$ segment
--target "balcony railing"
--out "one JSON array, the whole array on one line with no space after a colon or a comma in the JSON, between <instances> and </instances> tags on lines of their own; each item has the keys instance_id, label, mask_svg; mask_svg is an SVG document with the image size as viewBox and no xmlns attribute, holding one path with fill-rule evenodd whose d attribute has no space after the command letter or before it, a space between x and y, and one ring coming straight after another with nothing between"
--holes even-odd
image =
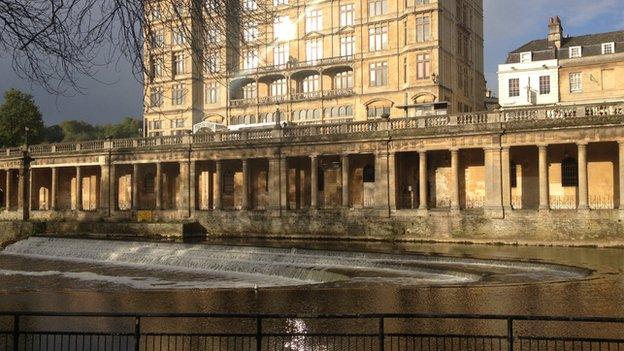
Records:
<instances>
[{"instance_id":1,"label":"balcony railing","mask_svg":"<svg viewBox=\"0 0 624 351\"><path fill-rule=\"evenodd\" d=\"M296 101L319 98L323 96L323 92L321 91L313 91L311 92L304 92L291 94L291 100Z\"/></svg>"},{"instance_id":2,"label":"balcony railing","mask_svg":"<svg viewBox=\"0 0 624 351\"><path fill-rule=\"evenodd\" d=\"M234 99L230 100L230 106L232 107L236 107L252 105L258 103L258 99L254 98L249 98L245 99Z\"/></svg>"},{"instance_id":3,"label":"balcony railing","mask_svg":"<svg viewBox=\"0 0 624 351\"><path fill-rule=\"evenodd\" d=\"M260 105L261 104L281 103L282 102L288 101L288 96L286 95L277 95L275 96L270 96L260 97L258 101Z\"/></svg>"},{"instance_id":4,"label":"balcony railing","mask_svg":"<svg viewBox=\"0 0 624 351\"><path fill-rule=\"evenodd\" d=\"M260 74L290 70L294 70L304 68L322 66L327 66L339 64L348 64L354 62L355 56L353 55L347 55L343 56L338 56L314 60L300 61L290 61L285 64L262 66L254 68L242 68L234 71L230 74L235 77L256 74Z\"/></svg>"},{"instance_id":5,"label":"balcony railing","mask_svg":"<svg viewBox=\"0 0 624 351\"><path fill-rule=\"evenodd\" d=\"M435 115L401 118L379 119L363 121L333 121L302 125L290 125L285 127L269 126L251 130L229 131L219 131L209 134L162 136L145 138L88 141L68 143L32 145L27 149L32 156L60 153L87 152L101 152L102 150L151 148L163 146L216 144L249 140L259 141L264 140L270 141L304 137L313 137L323 135L344 135L360 133L374 133L380 131L389 132L412 129L432 129L433 134L436 128L451 127L465 128L478 125L483 126L491 125L500 128L501 124L529 123L540 120L545 121L615 116L624 117L624 103L607 103L603 104L556 107L470 113L464 113L457 115ZM14 158L23 156L24 148L0 149L0 158ZM569 199L557 199L555 207L571 207Z\"/></svg>"}]
</instances>

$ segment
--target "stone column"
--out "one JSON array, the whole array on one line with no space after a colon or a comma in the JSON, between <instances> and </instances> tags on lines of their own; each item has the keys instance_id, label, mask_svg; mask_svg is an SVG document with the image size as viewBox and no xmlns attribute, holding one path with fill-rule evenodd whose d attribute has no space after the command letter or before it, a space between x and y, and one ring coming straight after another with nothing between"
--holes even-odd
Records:
<instances>
[{"instance_id":1,"label":"stone column","mask_svg":"<svg viewBox=\"0 0 624 351\"><path fill-rule=\"evenodd\" d=\"M250 178L249 171L249 163L248 159L242 159L242 171L243 175L242 192L242 209L245 210L249 210L249 176Z\"/></svg>"},{"instance_id":2,"label":"stone column","mask_svg":"<svg viewBox=\"0 0 624 351\"><path fill-rule=\"evenodd\" d=\"M502 192L503 210L506 212L512 210L511 195L511 172L510 147L503 147L501 151L501 159L502 181Z\"/></svg>"},{"instance_id":3,"label":"stone column","mask_svg":"<svg viewBox=\"0 0 624 351\"><path fill-rule=\"evenodd\" d=\"M503 203L503 190L501 166L501 149L497 147L497 148L484 149L485 163L485 187L486 191L485 212L490 218L504 218Z\"/></svg>"},{"instance_id":4,"label":"stone column","mask_svg":"<svg viewBox=\"0 0 624 351\"><path fill-rule=\"evenodd\" d=\"M76 210L78 211L82 211L83 207L82 206L82 176L81 168L80 166L76 166Z\"/></svg>"},{"instance_id":5,"label":"stone column","mask_svg":"<svg viewBox=\"0 0 624 351\"><path fill-rule=\"evenodd\" d=\"M618 141L619 151L619 163L618 167L619 183L619 204L620 216L623 217L624 213L624 141Z\"/></svg>"},{"instance_id":6,"label":"stone column","mask_svg":"<svg viewBox=\"0 0 624 351\"><path fill-rule=\"evenodd\" d=\"M139 187L138 183L139 171L139 164L135 163L134 165L133 163L133 170L131 182L132 182L132 197L131 201L132 205L131 206L132 210L137 210L139 206L138 195L139 197Z\"/></svg>"},{"instance_id":7,"label":"stone column","mask_svg":"<svg viewBox=\"0 0 624 351\"><path fill-rule=\"evenodd\" d=\"M23 164L18 170L18 205L18 211L20 211L24 212L25 206L26 187L26 182L25 175L26 177L24 166L23 168Z\"/></svg>"},{"instance_id":8,"label":"stone column","mask_svg":"<svg viewBox=\"0 0 624 351\"><path fill-rule=\"evenodd\" d=\"M459 211L460 207L459 206L460 202L459 189L459 149L451 149L451 202L450 207L452 211Z\"/></svg>"},{"instance_id":9,"label":"stone column","mask_svg":"<svg viewBox=\"0 0 624 351\"><path fill-rule=\"evenodd\" d=\"M33 205L33 173L34 173L32 169L30 169L28 173L28 196L27 194L28 207L31 211L33 208L32 203Z\"/></svg>"},{"instance_id":10,"label":"stone column","mask_svg":"<svg viewBox=\"0 0 624 351\"><path fill-rule=\"evenodd\" d=\"M428 207L427 200L428 202L428 185L427 178L428 172L427 167L427 155L426 151L420 151L419 154L419 210L425 212L427 211Z\"/></svg>"},{"instance_id":11,"label":"stone column","mask_svg":"<svg viewBox=\"0 0 624 351\"><path fill-rule=\"evenodd\" d=\"M189 217L192 217L197 207L197 187L196 182L197 184L196 167L196 161L192 160L189 163L189 194L188 192L189 200Z\"/></svg>"},{"instance_id":12,"label":"stone column","mask_svg":"<svg viewBox=\"0 0 624 351\"><path fill-rule=\"evenodd\" d=\"M578 159L578 210L582 210L584 211L589 210L588 201L588 191L587 160L586 151L587 145L583 143L577 143Z\"/></svg>"},{"instance_id":13,"label":"stone column","mask_svg":"<svg viewBox=\"0 0 624 351\"><path fill-rule=\"evenodd\" d=\"M310 158L311 166L310 172L311 178L310 176L311 182L311 209L318 209L318 156L313 154Z\"/></svg>"},{"instance_id":14,"label":"stone column","mask_svg":"<svg viewBox=\"0 0 624 351\"><path fill-rule=\"evenodd\" d=\"M7 169L6 172L6 180L5 199L6 199L5 204L6 208L5 209L7 212L10 211L11 201L11 169Z\"/></svg>"},{"instance_id":15,"label":"stone column","mask_svg":"<svg viewBox=\"0 0 624 351\"><path fill-rule=\"evenodd\" d=\"M162 202L162 163L157 161L156 165L155 186L154 184L155 200L156 210L161 210L163 209Z\"/></svg>"},{"instance_id":16,"label":"stone column","mask_svg":"<svg viewBox=\"0 0 624 351\"><path fill-rule=\"evenodd\" d=\"M215 160L215 185L213 191L213 198L214 206L215 210L221 210L223 206L222 205L222 160Z\"/></svg>"},{"instance_id":17,"label":"stone column","mask_svg":"<svg viewBox=\"0 0 624 351\"><path fill-rule=\"evenodd\" d=\"M190 212L189 196L190 180L190 161L184 160L179 163L180 185L180 190L178 202L178 210L188 216Z\"/></svg>"},{"instance_id":18,"label":"stone column","mask_svg":"<svg viewBox=\"0 0 624 351\"><path fill-rule=\"evenodd\" d=\"M341 179L342 183L342 206L348 209L349 205L349 172L350 174L349 165L349 155L341 155L341 167L342 175Z\"/></svg>"},{"instance_id":19,"label":"stone column","mask_svg":"<svg viewBox=\"0 0 624 351\"><path fill-rule=\"evenodd\" d=\"M390 211L396 211L397 208L396 203L396 155L393 151L388 154L387 172L388 182L388 199L389 203L388 206Z\"/></svg>"},{"instance_id":20,"label":"stone column","mask_svg":"<svg viewBox=\"0 0 624 351\"><path fill-rule=\"evenodd\" d=\"M281 210L288 210L289 206L288 196L289 192L288 179L288 166L287 157L283 154L280 159L279 186L280 202L280 206Z\"/></svg>"},{"instance_id":21,"label":"stone column","mask_svg":"<svg viewBox=\"0 0 624 351\"><path fill-rule=\"evenodd\" d=\"M388 155L387 151L383 151L375 154L375 192L374 196L375 202L375 207L386 214L389 213L390 208L389 195L389 186L390 176L388 166Z\"/></svg>"},{"instance_id":22,"label":"stone column","mask_svg":"<svg viewBox=\"0 0 624 351\"><path fill-rule=\"evenodd\" d=\"M50 209L53 211L57 210L57 204L58 172L58 168L54 166L51 170L51 180L50 201Z\"/></svg>"},{"instance_id":23,"label":"stone column","mask_svg":"<svg viewBox=\"0 0 624 351\"><path fill-rule=\"evenodd\" d=\"M548 168L548 158L547 154L548 146L546 145L538 145L539 169L539 210L544 211L549 210L549 191Z\"/></svg>"},{"instance_id":24,"label":"stone column","mask_svg":"<svg viewBox=\"0 0 624 351\"><path fill-rule=\"evenodd\" d=\"M110 170L110 183L109 181L110 186L109 197L110 197L109 202L109 213L111 214L118 209L118 184L116 170L116 166L111 159Z\"/></svg>"},{"instance_id":25,"label":"stone column","mask_svg":"<svg viewBox=\"0 0 624 351\"><path fill-rule=\"evenodd\" d=\"M100 165L100 185L99 202L98 200L100 210L106 212L106 215L110 215L110 209L111 205L109 192L111 191L110 180L110 166L106 163ZM55 199L51 202L55 205ZM57 192L53 189L53 193Z\"/></svg>"}]
</instances>

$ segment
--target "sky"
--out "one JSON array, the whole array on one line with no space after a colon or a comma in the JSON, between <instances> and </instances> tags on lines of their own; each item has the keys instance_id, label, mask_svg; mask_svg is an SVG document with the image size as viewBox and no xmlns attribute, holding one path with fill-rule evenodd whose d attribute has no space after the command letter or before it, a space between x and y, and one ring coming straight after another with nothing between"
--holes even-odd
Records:
<instances>
[{"instance_id":1,"label":"sky","mask_svg":"<svg viewBox=\"0 0 624 351\"><path fill-rule=\"evenodd\" d=\"M485 72L488 88L496 93L497 88L496 75L497 65L505 61L508 52L513 50L531 40L545 38L547 34L548 17L559 15L562 19L565 33L573 36L624 29L624 0L484 0L485 32ZM18 77L11 69L10 59L6 57L6 53L0 53L0 93L9 88L13 87L33 94L47 125L58 123L63 120L74 119L83 120L96 124L115 123L127 116L140 118L142 114L142 86L131 73L130 64L123 60L99 70L97 80L86 78L81 80L82 93L77 93L72 96L54 96L33 84Z\"/></svg>"}]
</instances>

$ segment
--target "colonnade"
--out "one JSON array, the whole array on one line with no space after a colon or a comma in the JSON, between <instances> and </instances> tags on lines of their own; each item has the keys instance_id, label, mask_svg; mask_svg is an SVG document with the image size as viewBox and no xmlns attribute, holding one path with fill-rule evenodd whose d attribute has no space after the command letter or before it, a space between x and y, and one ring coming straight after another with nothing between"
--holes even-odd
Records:
<instances>
[{"instance_id":1,"label":"colonnade","mask_svg":"<svg viewBox=\"0 0 624 351\"><path fill-rule=\"evenodd\" d=\"M0 169L2 179L0 203L6 212L21 211L65 211L96 212L107 217L117 213L143 211L175 211L178 217L193 217L198 211L221 210L266 210L280 212L286 211L336 209L369 209L388 216L398 210L415 210L415 214L427 214L431 210L443 209L455 212L466 209L467 181L474 183L478 193L483 195L482 207L488 215L497 218L514 209L532 209L530 198L535 178L536 203L535 210L551 211L553 163L560 161L548 153L556 151L575 161L573 185L576 210L587 211L591 209L590 198L588 143L580 142L574 144L509 146L472 149L480 161L471 169L463 163L462 155L467 149L455 148L443 150L381 151L362 153L291 155L276 155L271 157L208 159L189 158L175 161L157 161L141 160L70 166ZM624 206L624 143L611 142L600 146L606 150L605 162L612 165L612 209ZM515 165L522 163L522 181L528 183L515 195L518 172ZM409 191L413 199L407 206L397 200L403 191ZM448 205L441 206L430 199L443 196L448 199ZM521 196L525 207L514 204L514 196ZM563 160L560 165L562 177L569 176ZM408 175L415 180L413 185L403 186ZM438 158L440 153L448 156L444 167ZM532 167L538 168L536 178L529 175ZM556 186L567 187L563 177ZM532 164L532 157L535 148L537 165ZM408 167L410 172L397 171ZM567 151L574 148L573 157ZM397 157L409 153L409 158Z\"/></svg>"}]
</instances>

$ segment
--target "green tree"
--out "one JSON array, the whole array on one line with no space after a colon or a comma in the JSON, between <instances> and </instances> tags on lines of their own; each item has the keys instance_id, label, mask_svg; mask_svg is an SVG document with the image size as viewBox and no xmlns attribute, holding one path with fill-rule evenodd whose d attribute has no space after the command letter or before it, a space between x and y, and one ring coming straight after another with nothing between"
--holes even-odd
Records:
<instances>
[{"instance_id":1,"label":"green tree","mask_svg":"<svg viewBox=\"0 0 624 351\"><path fill-rule=\"evenodd\" d=\"M64 137L63 130L59 125L51 125L53 126L46 127L44 131L44 136L43 140L48 143L55 143L63 141Z\"/></svg>"},{"instance_id":2,"label":"green tree","mask_svg":"<svg viewBox=\"0 0 624 351\"><path fill-rule=\"evenodd\" d=\"M120 123L115 124L111 124L103 126L102 131L105 137L118 138L130 138L137 137L141 136L140 130L142 127L142 121L134 119L129 117L125 117Z\"/></svg>"},{"instance_id":3,"label":"green tree","mask_svg":"<svg viewBox=\"0 0 624 351\"><path fill-rule=\"evenodd\" d=\"M38 107L35 103L32 95L20 91L16 89L8 89L4 95L4 100L0 108L0 146L7 147L12 147L22 145L25 141L25 127L29 128L28 136L29 138L29 143L37 143L41 141L43 136L44 126L41 114Z\"/></svg>"},{"instance_id":4,"label":"green tree","mask_svg":"<svg viewBox=\"0 0 624 351\"><path fill-rule=\"evenodd\" d=\"M76 141L81 141L92 140L101 138L101 132L99 128L88 123L83 121L73 120L68 120L60 123L60 127L62 130L63 137L63 141L71 142Z\"/></svg>"}]
</instances>

